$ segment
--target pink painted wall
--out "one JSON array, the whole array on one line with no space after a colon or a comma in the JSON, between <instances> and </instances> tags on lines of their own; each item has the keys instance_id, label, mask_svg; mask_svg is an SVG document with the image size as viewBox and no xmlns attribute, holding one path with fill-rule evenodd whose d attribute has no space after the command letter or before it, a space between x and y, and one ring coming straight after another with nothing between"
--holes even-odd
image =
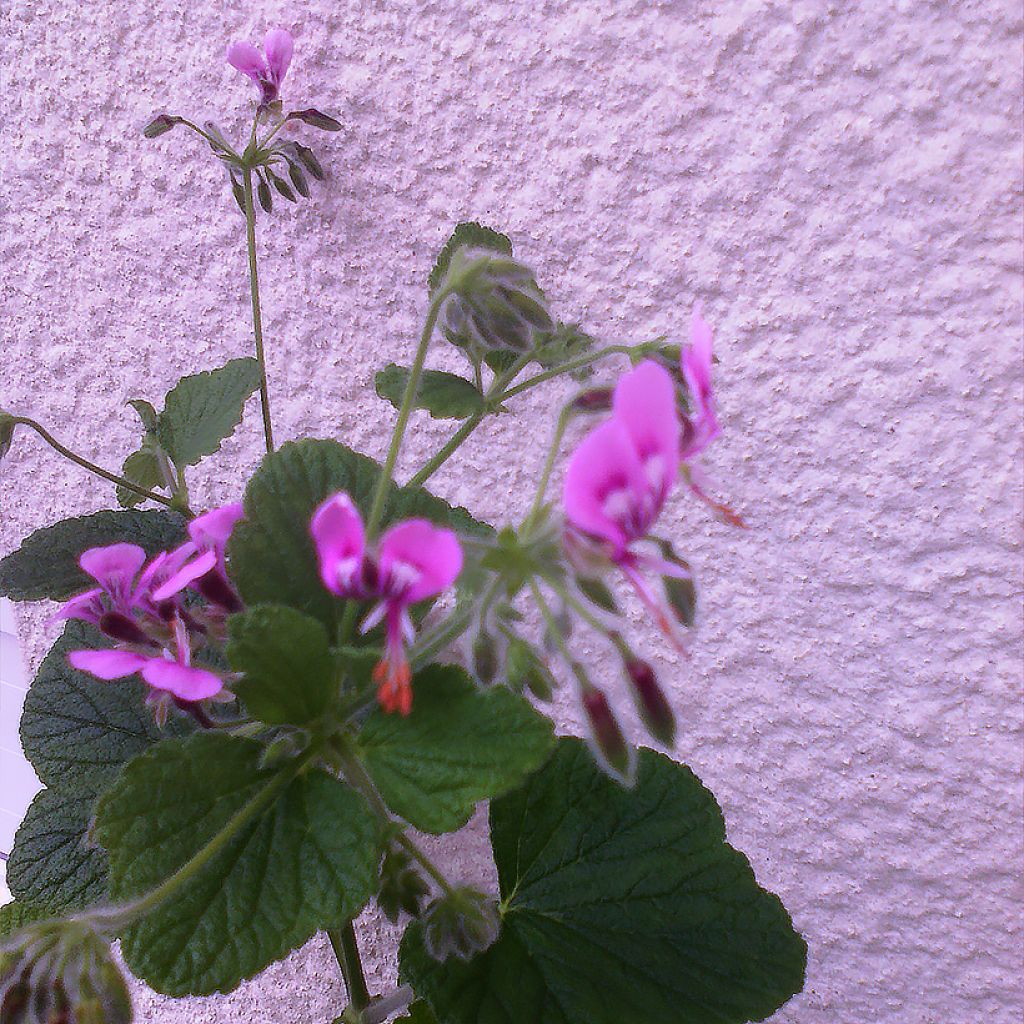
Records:
<instances>
[{"instance_id":1,"label":"pink painted wall","mask_svg":"<svg viewBox=\"0 0 1024 1024\"><path fill-rule=\"evenodd\" d=\"M760 879L781 893L811 945L807 991L776 1017L789 1024L1010 1024L1021 1019L1021 860L1021 8L1017 0L826 3L487 0L471 5L436 2L85 2L9 0L3 5L4 99L1 405L39 416L70 444L115 467L136 439L127 397L159 397L183 373L248 351L242 225L214 162L183 135L145 144L137 129L158 108L239 124L250 93L221 59L224 42L281 22L298 36L288 95L339 114L347 126L324 150L335 176L313 205L272 217L261 229L269 355L279 436L332 435L380 456L392 416L369 387L376 367L407 357L424 308L423 278L450 225L469 214L509 231L562 312L610 340L680 333L692 298L701 294L718 329L724 434L708 465L753 527L731 532L684 499L669 510L703 580L702 621L691 662L674 662L651 642L684 716L679 751L721 798L734 842L750 854ZM555 398L537 395L491 426L436 481L442 494L495 521L523 512ZM140 1021L326 1022L342 992L322 943L317 943L231 996L182 1006L139 992ZM111 503L112 492L23 437L2 470L0 552L54 517ZM257 415L193 479L200 502L232 499L258 457ZM456 874L487 876L481 822L455 843ZM379 983L396 934L371 915L362 927ZM30 665L53 637L37 608L20 612ZM406 468L444 437L445 426L418 418ZM438 351L435 365L458 367L457 357ZM572 710L561 708L561 725L579 729Z\"/></svg>"}]
</instances>

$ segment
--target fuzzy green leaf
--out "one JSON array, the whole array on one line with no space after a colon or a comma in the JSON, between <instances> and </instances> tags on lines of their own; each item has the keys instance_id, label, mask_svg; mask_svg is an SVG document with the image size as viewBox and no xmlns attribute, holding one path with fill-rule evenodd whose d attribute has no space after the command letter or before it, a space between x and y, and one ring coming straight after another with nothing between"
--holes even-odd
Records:
<instances>
[{"instance_id":1,"label":"fuzzy green leaf","mask_svg":"<svg viewBox=\"0 0 1024 1024\"><path fill-rule=\"evenodd\" d=\"M321 622L286 606L262 605L230 618L229 625L228 661L233 669L245 675L231 687L254 717L266 723L304 725L321 716L337 692L338 671L330 650L327 632Z\"/></svg>"},{"instance_id":2,"label":"fuzzy green leaf","mask_svg":"<svg viewBox=\"0 0 1024 1024\"><path fill-rule=\"evenodd\" d=\"M123 764L165 736L186 734L194 729L190 719L174 714L162 733L155 724L152 713L143 704L147 689L137 678L107 683L72 668L67 659L69 650L106 647L110 645L98 632L81 622L69 622L62 635L44 659L26 697L20 728L23 747L40 780L48 787L82 796L97 794L113 781Z\"/></svg>"},{"instance_id":3,"label":"fuzzy green leaf","mask_svg":"<svg viewBox=\"0 0 1024 1024\"><path fill-rule=\"evenodd\" d=\"M459 222L441 250L428 277L428 290L432 295L444 279L454 253L461 247L466 246L475 249L486 249L512 256L512 242L507 236L476 222Z\"/></svg>"},{"instance_id":4,"label":"fuzzy green leaf","mask_svg":"<svg viewBox=\"0 0 1024 1024\"><path fill-rule=\"evenodd\" d=\"M376 710L365 723L357 739L367 769L391 809L421 831L439 833L457 830L469 820L478 801L505 793L544 763L554 745L551 722L533 709L528 702L502 686L480 691L460 668L437 665L415 675L413 709L408 718Z\"/></svg>"},{"instance_id":5,"label":"fuzzy green leaf","mask_svg":"<svg viewBox=\"0 0 1024 1024\"><path fill-rule=\"evenodd\" d=\"M158 423L158 435L161 444L177 466L195 465L204 457L218 451L222 441L232 434L241 421L245 403L260 385L259 365L253 357L230 360L224 367L183 377L167 395Z\"/></svg>"},{"instance_id":6,"label":"fuzzy green leaf","mask_svg":"<svg viewBox=\"0 0 1024 1024\"><path fill-rule=\"evenodd\" d=\"M122 542L141 545L149 555L179 545L185 538L185 520L176 513L161 511L104 511L65 520L32 533L16 551L0 561L0 595L19 601L47 599L63 600L96 584L78 566L79 555L87 548Z\"/></svg>"},{"instance_id":7,"label":"fuzzy green leaf","mask_svg":"<svg viewBox=\"0 0 1024 1024\"><path fill-rule=\"evenodd\" d=\"M641 751L636 788L627 791L605 777L582 742L564 738L549 763L517 791L491 804L491 836L503 902L503 931L497 943L472 961L438 963L427 955L418 922L407 931L400 951L401 975L447 1024L504 1024L526 1020L534 1024L707 1024L733 1024L766 1018L803 987L807 948L778 898L758 886L747 859L726 843L722 814L714 799L688 768L650 750Z\"/></svg>"},{"instance_id":8,"label":"fuzzy green leaf","mask_svg":"<svg viewBox=\"0 0 1024 1024\"><path fill-rule=\"evenodd\" d=\"M7 866L7 884L16 898L28 903L47 907L55 913L67 913L101 901L106 897L107 865L105 852L88 839L87 834L92 817L94 800L92 796L45 789L36 795L16 833L14 845Z\"/></svg>"},{"instance_id":9,"label":"fuzzy green leaf","mask_svg":"<svg viewBox=\"0 0 1024 1024\"><path fill-rule=\"evenodd\" d=\"M127 457L122 467L122 476L148 490L153 490L163 487L165 483L159 460L159 454L151 441L147 439L141 448ZM117 502L123 507L130 508L147 500L148 498L119 484L116 491Z\"/></svg>"},{"instance_id":10,"label":"fuzzy green leaf","mask_svg":"<svg viewBox=\"0 0 1024 1024\"><path fill-rule=\"evenodd\" d=\"M0 906L0 940L29 925L44 920L54 914L49 908L16 900Z\"/></svg>"},{"instance_id":11,"label":"fuzzy green leaf","mask_svg":"<svg viewBox=\"0 0 1024 1024\"><path fill-rule=\"evenodd\" d=\"M255 799L260 812L236 829L227 842L166 900L124 933L121 950L130 969L157 990L173 996L226 992L307 941L314 933L356 916L375 891L382 844L379 826L362 797L328 774L315 769L290 779L291 767L268 771L258 768L262 746L246 740L203 732L185 740L168 740L131 762L97 807L96 836L109 852L111 897L124 901L150 891L188 862Z\"/></svg>"},{"instance_id":12,"label":"fuzzy green leaf","mask_svg":"<svg viewBox=\"0 0 1024 1024\"><path fill-rule=\"evenodd\" d=\"M316 507L329 496L342 490L349 494L365 518L368 514L381 467L375 462L334 441L309 439L287 443L265 458L247 485L244 497L244 519L235 527L228 548L231 574L246 604L285 604L320 620L333 637L344 603L325 590L308 524ZM462 532L483 537L490 536L491 528L473 519L464 509L454 508L425 490L391 487L385 522L419 516Z\"/></svg>"},{"instance_id":13,"label":"fuzzy green leaf","mask_svg":"<svg viewBox=\"0 0 1024 1024\"><path fill-rule=\"evenodd\" d=\"M438 370L425 370L421 376L413 407L427 410L434 419L464 419L484 409L484 397L474 383L458 375ZM375 385L378 396L390 402L396 409L400 408L411 370L392 363L376 374Z\"/></svg>"}]
</instances>

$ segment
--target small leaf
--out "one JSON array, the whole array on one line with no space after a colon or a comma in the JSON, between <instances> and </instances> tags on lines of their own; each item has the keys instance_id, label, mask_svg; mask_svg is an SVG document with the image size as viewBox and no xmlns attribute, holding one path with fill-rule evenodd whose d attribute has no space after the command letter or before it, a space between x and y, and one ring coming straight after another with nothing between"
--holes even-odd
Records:
<instances>
[{"instance_id":1,"label":"small leaf","mask_svg":"<svg viewBox=\"0 0 1024 1024\"><path fill-rule=\"evenodd\" d=\"M365 518L369 511L380 470L379 464L334 441L308 439L283 444L277 451L265 457L246 487L243 504L245 515L235 528L227 548L232 578L246 604L286 604L320 620L334 636L344 605L323 587L309 525L314 509L329 496L340 491L347 491ZM391 487L384 523L417 516L478 537L490 537L491 528L473 519L465 510L452 507L423 489Z\"/></svg>"},{"instance_id":2,"label":"small leaf","mask_svg":"<svg viewBox=\"0 0 1024 1024\"><path fill-rule=\"evenodd\" d=\"M498 942L474 961L437 963L426 951L420 922L408 928L400 949L400 974L447 1024L619 1024L636 1021L645 1024L734 1024L768 1017L803 987L807 947L778 898L758 886L747 859L726 843L723 818L715 800L688 768L650 750L641 751L636 789L626 792L601 775L580 740L562 739L549 763L516 791L491 803L491 838L502 896L503 928Z\"/></svg>"},{"instance_id":3,"label":"small leaf","mask_svg":"<svg viewBox=\"0 0 1024 1024\"><path fill-rule=\"evenodd\" d=\"M287 120L298 120L319 129L332 132L341 130L342 126L341 122L313 108L308 108L303 110L291 112L287 115Z\"/></svg>"},{"instance_id":4,"label":"small leaf","mask_svg":"<svg viewBox=\"0 0 1024 1024\"><path fill-rule=\"evenodd\" d=\"M273 208L273 203L271 191L267 181L258 176L257 185L257 195L260 205L266 213L271 213Z\"/></svg>"},{"instance_id":5,"label":"small leaf","mask_svg":"<svg viewBox=\"0 0 1024 1024\"><path fill-rule=\"evenodd\" d=\"M544 762L553 746L552 723L506 687L479 691L460 668L434 665L413 677L413 710L407 718L374 710L358 735L358 744L367 768L389 808L421 831L439 833L457 830L469 820L477 802L508 791Z\"/></svg>"},{"instance_id":6,"label":"small leaf","mask_svg":"<svg viewBox=\"0 0 1024 1024\"><path fill-rule=\"evenodd\" d=\"M20 727L23 747L41 782L53 789L82 796L97 794L114 779L124 763L168 735L186 735L195 728L191 719L174 714L162 733L144 703L147 687L136 678L106 683L72 668L67 659L69 650L105 648L110 643L91 627L77 621L69 622L61 636L44 659L26 697Z\"/></svg>"},{"instance_id":7,"label":"small leaf","mask_svg":"<svg viewBox=\"0 0 1024 1024\"><path fill-rule=\"evenodd\" d=\"M95 833L110 855L110 897L121 902L150 891L189 861L253 801L264 800L268 806L245 824L169 898L125 931L121 951L129 968L158 991L173 996L227 992L323 930L358 915L375 891L382 846L379 825L360 796L328 774L315 769L286 781L293 769L259 770L260 744L242 739L202 732L186 740L168 740L131 762L98 805Z\"/></svg>"},{"instance_id":8,"label":"small leaf","mask_svg":"<svg viewBox=\"0 0 1024 1024\"><path fill-rule=\"evenodd\" d=\"M155 490L164 486L165 482L161 468L159 452L152 442L144 442L143 447L127 457L122 468L122 476L148 490ZM116 490L117 503L124 508L131 508L147 500L147 497L119 484Z\"/></svg>"},{"instance_id":9,"label":"small leaf","mask_svg":"<svg viewBox=\"0 0 1024 1024\"><path fill-rule=\"evenodd\" d=\"M299 165L291 160L287 160L289 177L296 191L303 197L308 199L311 193L305 178Z\"/></svg>"},{"instance_id":10,"label":"small leaf","mask_svg":"<svg viewBox=\"0 0 1024 1024\"><path fill-rule=\"evenodd\" d=\"M324 181L326 178L326 174L322 166L312 150L312 149L297 142L293 143L296 156L308 172L318 181Z\"/></svg>"},{"instance_id":11,"label":"small leaf","mask_svg":"<svg viewBox=\"0 0 1024 1024\"><path fill-rule=\"evenodd\" d=\"M0 595L19 601L48 599L61 601L96 584L78 565L79 555L88 548L122 542L141 545L149 556L176 546L186 539L184 519L176 513L161 511L104 511L64 520L36 531L27 538L17 550L0 561Z\"/></svg>"},{"instance_id":12,"label":"small leaf","mask_svg":"<svg viewBox=\"0 0 1024 1024\"><path fill-rule=\"evenodd\" d=\"M241 421L245 403L260 385L259 364L253 357L230 360L224 367L183 377L166 396L164 408L159 417L158 433L161 444L178 467L197 464L203 457L217 452L223 440L232 434Z\"/></svg>"},{"instance_id":13,"label":"small leaf","mask_svg":"<svg viewBox=\"0 0 1024 1024\"><path fill-rule=\"evenodd\" d=\"M545 368L555 368L584 355L594 347L596 339L583 330L579 324L559 322L551 331L538 338L535 354L537 362ZM585 380L593 374L593 368L588 365L575 370L569 375L576 380Z\"/></svg>"},{"instance_id":14,"label":"small leaf","mask_svg":"<svg viewBox=\"0 0 1024 1024\"><path fill-rule=\"evenodd\" d=\"M157 413L153 405L149 401L138 399L130 399L126 404L132 407L138 415L146 433L155 433L157 429Z\"/></svg>"},{"instance_id":15,"label":"small leaf","mask_svg":"<svg viewBox=\"0 0 1024 1024\"><path fill-rule=\"evenodd\" d=\"M427 370L422 373L413 407L427 410L433 419L463 419L484 409L484 398L480 391L471 381L451 373L435 370ZM375 383L378 396L390 402L396 409L400 408L411 370L392 363L376 374Z\"/></svg>"},{"instance_id":16,"label":"small leaf","mask_svg":"<svg viewBox=\"0 0 1024 1024\"><path fill-rule=\"evenodd\" d=\"M461 222L455 228L448 240L442 248L428 277L428 289L431 294L438 288L445 276L454 253L461 247L466 246L476 249L486 249L512 256L512 243L507 236L475 222Z\"/></svg>"},{"instance_id":17,"label":"small leaf","mask_svg":"<svg viewBox=\"0 0 1024 1024\"><path fill-rule=\"evenodd\" d=\"M266 172L275 189L285 198L289 201L294 203L297 201L294 193L288 183L268 167Z\"/></svg>"},{"instance_id":18,"label":"small leaf","mask_svg":"<svg viewBox=\"0 0 1024 1024\"><path fill-rule=\"evenodd\" d=\"M338 672L330 650L327 632L320 622L285 606L262 605L230 618L227 657L232 668L245 676L231 687L255 718L270 724L305 725L322 715L338 691Z\"/></svg>"},{"instance_id":19,"label":"small leaf","mask_svg":"<svg viewBox=\"0 0 1024 1024\"><path fill-rule=\"evenodd\" d=\"M164 134L172 129L183 120L179 117L163 113L153 118L143 129L143 135L148 139L152 139Z\"/></svg>"},{"instance_id":20,"label":"small leaf","mask_svg":"<svg viewBox=\"0 0 1024 1024\"><path fill-rule=\"evenodd\" d=\"M45 789L36 795L17 831L7 867L7 884L15 897L28 903L47 907L55 913L68 913L99 902L106 897L107 861L104 851L89 840L87 835L92 817L94 796L62 793L52 789Z\"/></svg>"}]
</instances>

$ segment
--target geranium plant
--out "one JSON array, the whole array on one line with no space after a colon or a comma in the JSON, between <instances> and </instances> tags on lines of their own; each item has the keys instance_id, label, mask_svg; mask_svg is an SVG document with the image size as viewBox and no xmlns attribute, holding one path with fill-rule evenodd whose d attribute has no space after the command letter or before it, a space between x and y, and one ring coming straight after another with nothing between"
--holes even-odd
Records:
<instances>
[{"instance_id":1,"label":"geranium plant","mask_svg":"<svg viewBox=\"0 0 1024 1024\"><path fill-rule=\"evenodd\" d=\"M116 940L130 972L172 997L227 992L322 931L330 937L348 990L338 1021L461 1024L686 1024L764 1020L803 986L806 948L779 899L759 887L745 857L727 844L721 810L693 772L671 758L676 718L651 665L639 656L619 604L634 593L665 641L681 649L695 616L695 582L659 513L680 481L707 513L742 526L701 477L696 460L719 432L712 383L712 331L697 305L679 347L665 338L606 346L555 316L533 272L516 257L508 237L475 223L458 224L429 274L424 328L409 365L381 368L376 392L398 409L383 465L331 438L274 444L256 262L256 214L308 197L326 173L303 133L342 127L316 108L290 109L281 98L293 39L275 29L262 48L236 42L226 56L258 90L249 138L237 146L218 127L163 112L144 129L149 139L177 129L192 132L220 161L243 216L248 249L255 353L182 379L157 406L139 398L140 444L115 474L70 451L31 417L0 412L0 453L33 431L60 453L111 482L119 508L61 521L32 535L0 564L0 591L14 600L62 602L51 623L64 628L31 685L20 727L25 750L45 786L20 825L7 873L16 901L1 910L0 998L3 1022L128 1022L131 999L109 947ZM486 524L425 488L485 417L514 412L516 396L566 376L579 383L553 423L550 450L529 512L521 523ZM189 474L232 433L258 390L267 454L232 504L201 511L189 497ZM416 834L454 833L487 800L498 891L470 887L425 853ZM395 991L368 992L352 922L374 901L390 920L405 922ZM414 409L454 423L450 438L402 486L392 476ZM557 737L543 707L557 687L571 687L590 725L587 737ZM578 630L599 641L622 683L599 685L579 654ZM580 420L586 433L566 464L562 494L548 493L567 427ZM451 343L465 354L466 375L425 368L432 348ZM634 748L622 723L634 714L658 749Z\"/></svg>"}]
</instances>

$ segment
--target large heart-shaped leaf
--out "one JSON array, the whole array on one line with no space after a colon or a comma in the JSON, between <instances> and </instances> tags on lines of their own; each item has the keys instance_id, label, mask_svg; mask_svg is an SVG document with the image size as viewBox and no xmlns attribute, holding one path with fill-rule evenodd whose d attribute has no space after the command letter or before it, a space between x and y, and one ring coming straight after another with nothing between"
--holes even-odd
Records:
<instances>
[{"instance_id":1,"label":"large heart-shaped leaf","mask_svg":"<svg viewBox=\"0 0 1024 1024\"><path fill-rule=\"evenodd\" d=\"M158 416L157 433L161 445L178 467L195 464L205 456L215 453L224 439L231 435L241 421L245 402L260 385L260 373L258 361L250 357L231 360L221 368L184 377L166 396L163 410Z\"/></svg>"},{"instance_id":2,"label":"large heart-shaped leaf","mask_svg":"<svg viewBox=\"0 0 1024 1024\"><path fill-rule=\"evenodd\" d=\"M109 643L94 628L72 620L44 659L27 695L20 725L23 748L41 781L50 788L79 795L98 795L117 775L122 765L164 737L189 734L195 728L190 719L174 714L162 732L155 724L152 713L145 705L146 686L136 679L104 682L72 668L67 659L69 650L108 647Z\"/></svg>"},{"instance_id":3,"label":"large heart-shaped leaf","mask_svg":"<svg viewBox=\"0 0 1024 1024\"><path fill-rule=\"evenodd\" d=\"M104 510L90 515L63 520L32 533L17 550L0 561L0 595L19 601L47 599L62 600L95 584L78 566L79 555L87 548L122 542L138 544L150 555L178 545L185 539L185 520L177 513L162 511L118 511Z\"/></svg>"},{"instance_id":4,"label":"large heart-shaped leaf","mask_svg":"<svg viewBox=\"0 0 1024 1024\"><path fill-rule=\"evenodd\" d=\"M296 775L292 765L268 771L258 768L262 747L255 742L203 732L184 740L167 740L131 762L98 804L95 833L110 854L110 891L115 900L127 900L150 892L184 866L221 832L230 828L227 840L165 899L124 933L121 947L128 967L158 991L175 996L227 991L308 940L316 932L356 916L375 891L382 844L379 825L361 797L338 780L317 769Z\"/></svg>"},{"instance_id":5,"label":"large heart-shaped leaf","mask_svg":"<svg viewBox=\"0 0 1024 1024\"><path fill-rule=\"evenodd\" d=\"M378 463L328 439L284 443L276 452L266 456L248 484L244 496L245 518L235 527L228 549L231 575L247 604L286 604L322 621L333 637L344 604L327 591L320 578L309 525L314 509L327 497L339 491L347 491L364 516L368 515L380 470ZM475 520L464 509L454 508L425 490L390 487L386 522L418 516L476 536L488 536L491 528Z\"/></svg>"},{"instance_id":6,"label":"large heart-shaped leaf","mask_svg":"<svg viewBox=\"0 0 1024 1024\"><path fill-rule=\"evenodd\" d=\"M807 949L778 898L758 886L747 859L726 843L723 817L714 799L690 770L651 750L641 751L636 788L627 791L605 777L582 742L565 738L548 764L521 788L491 804L491 834L502 898L503 926L499 942L472 961L437 963L426 953L418 923L408 930L400 951L402 977L429 1001L441 1024L619 1024L635 1021L645 1024L731 1024L767 1018L803 985Z\"/></svg>"},{"instance_id":7,"label":"large heart-shaped leaf","mask_svg":"<svg viewBox=\"0 0 1024 1024\"><path fill-rule=\"evenodd\" d=\"M46 907L55 913L69 912L100 901L106 897L107 865L105 852L87 838L95 799L90 795L69 794L46 788L35 797L16 833L14 846L7 864L7 884L15 897L27 903Z\"/></svg>"},{"instance_id":8,"label":"large heart-shaped leaf","mask_svg":"<svg viewBox=\"0 0 1024 1024\"><path fill-rule=\"evenodd\" d=\"M527 701L501 686L481 692L460 668L438 665L417 674L413 681L414 707L408 718L376 710L365 723L357 739L365 764L385 801L394 812L424 832L440 833L454 830L467 823L478 801L507 792L543 763L554 745L551 722L533 709Z\"/></svg>"}]
</instances>

